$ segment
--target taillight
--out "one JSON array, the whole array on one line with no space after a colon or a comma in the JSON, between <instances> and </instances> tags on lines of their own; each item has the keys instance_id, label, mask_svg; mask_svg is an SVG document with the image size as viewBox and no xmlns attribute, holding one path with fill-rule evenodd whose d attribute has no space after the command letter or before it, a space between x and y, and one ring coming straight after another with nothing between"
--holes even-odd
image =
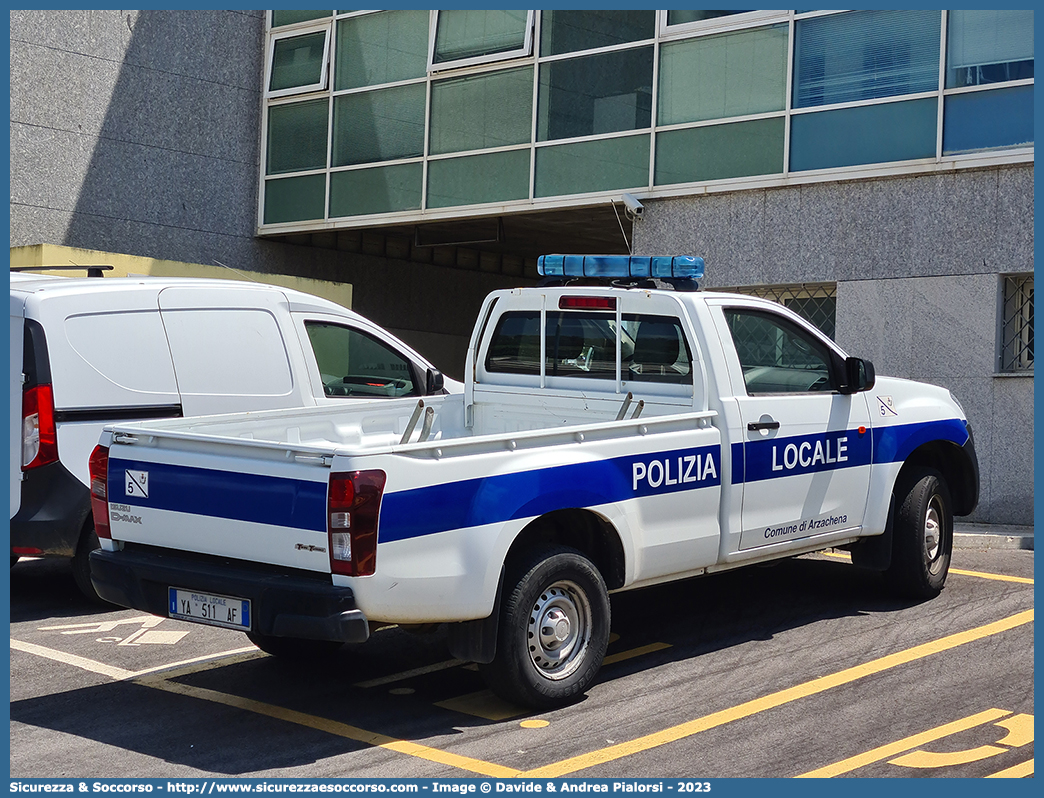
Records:
<instances>
[{"instance_id":1,"label":"taillight","mask_svg":"<svg viewBox=\"0 0 1044 798\"><path fill-rule=\"evenodd\" d=\"M109 449L98 444L90 455L89 462L91 505L95 530L97 537L111 539L107 493L107 477Z\"/></svg>"},{"instance_id":2,"label":"taillight","mask_svg":"<svg viewBox=\"0 0 1044 798\"><path fill-rule=\"evenodd\" d=\"M22 470L29 470L58 461L57 437L54 416L54 408L52 387L48 384L40 384L24 391L22 406Z\"/></svg>"},{"instance_id":3,"label":"taillight","mask_svg":"<svg viewBox=\"0 0 1044 798\"><path fill-rule=\"evenodd\" d=\"M330 548L331 566L333 573L351 576L361 576L372 575L375 571L379 511L386 480L385 472L379 470L331 473L328 496L328 532Z\"/></svg>"}]
</instances>

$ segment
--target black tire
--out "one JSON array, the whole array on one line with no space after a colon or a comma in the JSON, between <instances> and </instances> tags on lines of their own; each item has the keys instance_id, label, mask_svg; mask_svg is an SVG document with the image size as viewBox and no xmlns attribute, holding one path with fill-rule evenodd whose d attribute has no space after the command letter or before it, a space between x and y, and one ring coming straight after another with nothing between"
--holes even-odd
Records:
<instances>
[{"instance_id":1,"label":"black tire","mask_svg":"<svg viewBox=\"0 0 1044 798\"><path fill-rule=\"evenodd\" d=\"M895 491L895 508L891 565L885 574L895 591L904 598L927 599L937 596L945 584L952 552L953 538L952 500L947 485L940 474L933 470L924 469L912 473L897 483Z\"/></svg>"},{"instance_id":2,"label":"black tire","mask_svg":"<svg viewBox=\"0 0 1044 798\"><path fill-rule=\"evenodd\" d=\"M320 640L300 638L273 636L255 632L246 632L248 639L261 650L273 656L288 660L304 660L332 655L342 648L343 643L339 641Z\"/></svg>"},{"instance_id":3,"label":"black tire","mask_svg":"<svg viewBox=\"0 0 1044 798\"><path fill-rule=\"evenodd\" d=\"M610 605L604 580L592 563L577 550L556 546L533 552L509 572L504 588L495 659L487 665L480 665L480 672L494 692L509 702L539 710L564 705L578 699L593 682L601 666L608 642L610 622Z\"/></svg>"},{"instance_id":4,"label":"black tire","mask_svg":"<svg viewBox=\"0 0 1044 798\"><path fill-rule=\"evenodd\" d=\"M91 581L89 558L91 552L100 549L100 544L92 522L88 521L81 533L75 554L72 561L72 569L74 581L82 594L94 603L113 606L98 595Z\"/></svg>"}]
</instances>

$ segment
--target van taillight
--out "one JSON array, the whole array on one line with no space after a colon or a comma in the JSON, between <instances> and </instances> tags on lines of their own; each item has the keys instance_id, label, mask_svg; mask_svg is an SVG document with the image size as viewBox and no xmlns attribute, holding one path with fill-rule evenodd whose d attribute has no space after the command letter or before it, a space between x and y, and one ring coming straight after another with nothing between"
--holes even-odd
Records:
<instances>
[{"instance_id":1,"label":"van taillight","mask_svg":"<svg viewBox=\"0 0 1044 798\"><path fill-rule=\"evenodd\" d=\"M332 573L350 576L361 576L372 575L375 571L379 511L386 480L386 473L378 470L331 473L328 496L328 531Z\"/></svg>"},{"instance_id":2,"label":"van taillight","mask_svg":"<svg viewBox=\"0 0 1044 798\"><path fill-rule=\"evenodd\" d=\"M58 458L57 438L54 417L53 391L50 384L40 384L25 390L23 394L22 411L22 470L28 470L56 462Z\"/></svg>"},{"instance_id":3,"label":"van taillight","mask_svg":"<svg viewBox=\"0 0 1044 798\"><path fill-rule=\"evenodd\" d=\"M98 444L90 455L89 462L91 505L94 522L95 532L99 538L111 539L107 493L107 477L109 449Z\"/></svg>"}]
</instances>

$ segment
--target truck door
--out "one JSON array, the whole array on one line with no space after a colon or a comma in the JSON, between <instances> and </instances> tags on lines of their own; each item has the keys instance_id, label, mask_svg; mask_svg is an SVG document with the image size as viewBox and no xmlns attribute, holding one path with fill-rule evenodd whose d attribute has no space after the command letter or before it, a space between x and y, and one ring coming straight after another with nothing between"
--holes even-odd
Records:
<instances>
[{"instance_id":1,"label":"truck door","mask_svg":"<svg viewBox=\"0 0 1044 798\"><path fill-rule=\"evenodd\" d=\"M872 446L868 408L863 394L843 395L837 391L829 344L788 316L761 307L725 306L722 313L742 371L742 384L733 384L741 419L742 453L733 448L734 479L743 473L740 549L747 549L862 527L868 495Z\"/></svg>"}]
</instances>

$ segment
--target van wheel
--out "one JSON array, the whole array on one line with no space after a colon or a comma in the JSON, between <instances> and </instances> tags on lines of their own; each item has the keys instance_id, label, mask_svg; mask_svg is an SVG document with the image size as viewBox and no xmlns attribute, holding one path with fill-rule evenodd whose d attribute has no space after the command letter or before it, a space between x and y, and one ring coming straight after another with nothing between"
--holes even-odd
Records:
<instances>
[{"instance_id":1,"label":"van wheel","mask_svg":"<svg viewBox=\"0 0 1044 798\"><path fill-rule=\"evenodd\" d=\"M264 652L279 658L289 660L302 660L331 655L341 649L343 643L339 641L319 640L268 635L256 632L247 632L246 635L251 642Z\"/></svg>"},{"instance_id":2,"label":"van wheel","mask_svg":"<svg viewBox=\"0 0 1044 798\"><path fill-rule=\"evenodd\" d=\"M608 642L610 619L610 605L604 580L592 563L577 550L557 546L534 552L514 570L515 580L506 582L495 659L487 665L480 665L480 671L493 691L509 702L538 709L564 705L579 698L593 682L601 666Z\"/></svg>"},{"instance_id":3,"label":"van wheel","mask_svg":"<svg viewBox=\"0 0 1044 798\"><path fill-rule=\"evenodd\" d=\"M96 603L112 606L97 594L91 581L89 557L91 552L100 549L100 544L94 529L93 522L88 521L80 536L75 554L72 561L72 570L75 583L84 596Z\"/></svg>"},{"instance_id":4,"label":"van wheel","mask_svg":"<svg viewBox=\"0 0 1044 798\"><path fill-rule=\"evenodd\" d=\"M915 472L896 486L895 495L896 507L893 529L893 548L891 565L885 573L896 592L905 597L916 599L928 599L937 596L944 586L952 553L953 535L952 500L946 484L939 472L926 469Z\"/></svg>"}]
</instances>

